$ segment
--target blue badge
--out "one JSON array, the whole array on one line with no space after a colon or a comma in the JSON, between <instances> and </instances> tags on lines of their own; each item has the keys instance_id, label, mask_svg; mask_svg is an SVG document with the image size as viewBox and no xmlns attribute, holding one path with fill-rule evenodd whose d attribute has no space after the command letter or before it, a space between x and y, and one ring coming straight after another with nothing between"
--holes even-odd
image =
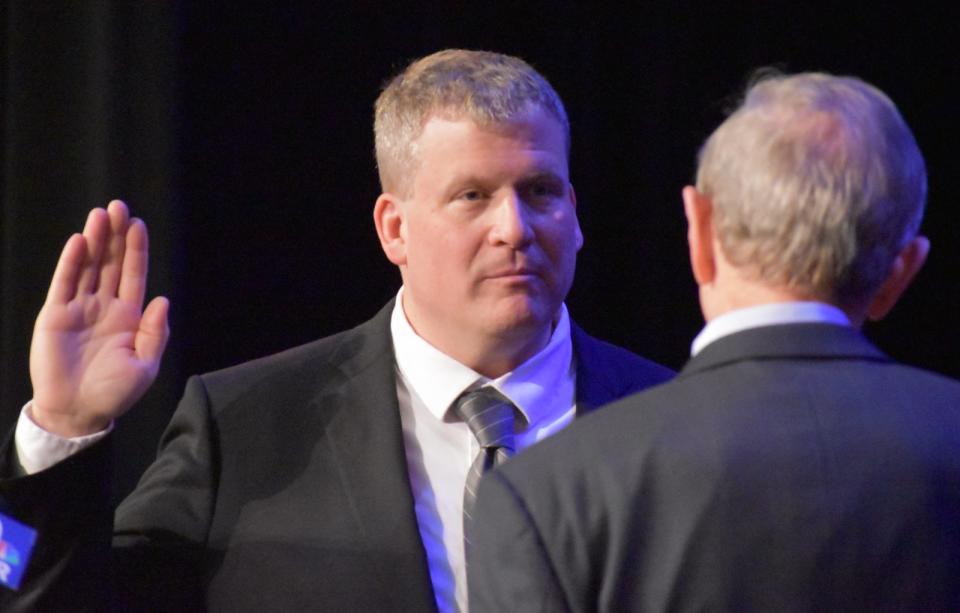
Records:
<instances>
[{"instance_id":1,"label":"blue badge","mask_svg":"<svg viewBox=\"0 0 960 613\"><path fill-rule=\"evenodd\" d=\"M37 531L7 516L0 513L0 584L14 589L18 588L24 571L26 567L36 540Z\"/></svg>"}]
</instances>

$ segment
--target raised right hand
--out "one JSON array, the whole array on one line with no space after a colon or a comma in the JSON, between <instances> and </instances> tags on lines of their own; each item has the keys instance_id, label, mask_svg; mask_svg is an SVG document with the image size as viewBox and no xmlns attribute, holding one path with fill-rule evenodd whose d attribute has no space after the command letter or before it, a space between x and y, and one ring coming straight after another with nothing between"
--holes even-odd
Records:
<instances>
[{"instance_id":1,"label":"raised right hand","mask_svg":"<svg viewBox=\"0 0 960 613\"><path fill-rule=\"evenodd\" d=\"M30 355L30 372L33 385L32 417L39 426L52 433L68 437L84 435L103 430L113 419L120 416L142 396L155 379L169 334L168 319L169 304L165 298L157 297L143 310L148 264L148 242L146 226L140 219L130 219L128 209L122 201L114 200L104 209L90 211L83 233L70 236L59 259L46 300L36 320Z\"/></svg>"}]
</instances>

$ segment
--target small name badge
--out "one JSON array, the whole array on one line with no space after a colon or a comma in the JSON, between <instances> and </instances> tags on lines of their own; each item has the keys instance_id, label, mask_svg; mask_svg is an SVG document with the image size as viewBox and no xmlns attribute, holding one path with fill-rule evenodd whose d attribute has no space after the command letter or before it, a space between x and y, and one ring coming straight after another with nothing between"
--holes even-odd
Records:
<instances>
[{"instance_id":1,"label":"small name badge","mask_svg":"<svg viewBox=\"0 0 960 613\"><path fill-rule=\"evenodd\" d=\"M13 589L17 589L27 565L36 540L37 531L5 515L0 512L0 584Z\"/></svg>"}]
</instances>

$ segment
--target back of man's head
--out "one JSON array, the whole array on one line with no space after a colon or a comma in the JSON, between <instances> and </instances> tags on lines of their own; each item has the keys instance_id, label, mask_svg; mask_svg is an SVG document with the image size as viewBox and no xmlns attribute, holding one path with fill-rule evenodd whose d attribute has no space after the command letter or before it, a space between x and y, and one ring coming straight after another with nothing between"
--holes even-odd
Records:
<instances>
[{"instance_id":1,"label":"back of man's head","mask_svg":"<svg viewBox=\"0 0 960 613\"><path fill-rule=\"evenodd\" d=\"M388 83L376 101L374 127L377 164L383 191L407 192L416 164L416 143L427 121L434 115L453 120L467 118L483 126L507 123L538 106L557 120L563 131L569 151L569 123L561 98L543 76L519 58L493 52L447 49L414 61Z\"/></svg>"},{"instance_id":2,"label":"back of man's head","mask_svg":"<svg viewBox=\"0 0 960 613\"><path fill-rule=\"evenodd\" d=\"M858 79L817 73L766 75L750 87L741 106L708 138L700 153L696 188L713 202L713 229L727 260L749 279L799 295L848 307L862 306L883 282L894 259L918 232L926 196L926 173L924 161L911 132L890 99L878 89Z\"/></svg>"}]
</instances>

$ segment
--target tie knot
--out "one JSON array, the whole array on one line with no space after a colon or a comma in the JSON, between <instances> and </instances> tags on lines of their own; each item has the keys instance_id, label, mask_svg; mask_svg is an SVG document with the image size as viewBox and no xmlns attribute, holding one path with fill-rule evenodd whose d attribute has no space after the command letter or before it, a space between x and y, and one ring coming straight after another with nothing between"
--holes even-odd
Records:
<instances>
[{"instance_id":1,"label":"tie knot","mask_svg":"<svg viewBox=\"0 0 960 613\"><path fill-rule=\"evenodd\" d=\"M493 387L483 387L463 394L455 401L454 410L466 422L482 448L507 448L511 453L515 451L514 442L514 426L516 406Z\"/></svg>"}]
</instances>

